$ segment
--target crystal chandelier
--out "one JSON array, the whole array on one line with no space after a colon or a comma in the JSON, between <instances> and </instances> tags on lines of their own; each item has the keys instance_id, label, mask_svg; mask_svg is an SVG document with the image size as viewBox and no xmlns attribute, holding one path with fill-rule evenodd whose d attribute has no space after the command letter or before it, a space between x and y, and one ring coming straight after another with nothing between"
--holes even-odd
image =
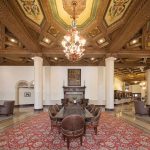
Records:
<instances>
[{"instance_id":1,"label":"crystal chandelier","mask_svg":"<svg viewBox=\"0 0 150 150\"><path fill-rule=\"evenodd\" d=\"M84 48L86 41L85 39L81 38L79 33L76 28L75 8L77 4L77 2L75 1L72 2L73 8L73 14L72 19L73 17L72 26L71 24L72 27L64 37L63 41L62 42L62 46L64 47L64 51L65 55L67 58L69 60L74 62L79 60L84 54L85 49Z\"/></svg>"}]
</instances>

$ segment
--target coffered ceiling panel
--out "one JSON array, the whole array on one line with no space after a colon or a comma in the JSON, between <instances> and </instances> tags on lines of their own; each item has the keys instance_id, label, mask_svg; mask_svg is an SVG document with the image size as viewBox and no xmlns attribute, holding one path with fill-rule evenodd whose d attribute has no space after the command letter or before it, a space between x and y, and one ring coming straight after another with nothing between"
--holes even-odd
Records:
<instances>
[{"instance_id":1,"label":"coffered ceiling panel","mask_svg":"<svg viewBox=\"0 0 150 150\"><path fill-rule=\"evenodd\" d=\"M129 7L130 3L131 5L132 0L111 0L107 10L106 11L105 20L108 26L109 26L121 19Z\"/></svg>"},{"instance_id":2,"label":"coffered ceiling panel","mask_svg":"<svg viewBox=\"0 0 150 150\"><path fill-rule=\"evenodd\" d=\"M44 17L40 4L38 0L17 0L18 3L25 15L27 17L35 23L39 25L41 25L42 21L43 21Z\"/></svg>"}]
</instances>

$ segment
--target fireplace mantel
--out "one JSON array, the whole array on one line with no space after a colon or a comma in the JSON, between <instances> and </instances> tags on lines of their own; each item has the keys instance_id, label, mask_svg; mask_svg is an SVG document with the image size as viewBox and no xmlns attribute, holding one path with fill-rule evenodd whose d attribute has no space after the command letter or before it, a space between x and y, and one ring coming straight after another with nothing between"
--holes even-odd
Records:
<instances>
[{"instance_id":1,"label":"fireplace mantel","mask_svg":"<svg viewBox=\"0 0 150 150\"><path fill-rule=\"evenodd\" d=\"M63 86L64 94L64 98L69 98L71 100L75 98L76 96L76 99L84 99L85 97L85 89L86 87L85 86L81 87L73 86L75 87L71 86L66 86L68 87Z\"/></svg>"}]
</instances>

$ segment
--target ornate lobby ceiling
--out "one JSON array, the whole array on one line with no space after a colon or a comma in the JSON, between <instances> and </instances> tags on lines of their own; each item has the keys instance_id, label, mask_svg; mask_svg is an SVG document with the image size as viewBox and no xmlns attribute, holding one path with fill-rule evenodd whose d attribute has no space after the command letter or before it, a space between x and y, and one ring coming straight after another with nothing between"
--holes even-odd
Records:
<instances>
[{"instance_id":1,"label":"ornate lobby ceiling","mask_svg":"<svg viewBox=\"0 0 150 150\"><path fill-rule=\"evenodd\" d=\"M54 65L73 66L77 65L88 66L104 66L106 57L112 56L117 58L115 62L115 75L125 80L132 80L133 76L143 80L143 74L150 64L150 0L76 0L78 4L76 13L78 30L79 29L81 34L87 41L84 57L79 61L75 63L70 62L65 58L61 44L63 38L70 26L72 18L71 18L73 11L71 6L72 0L42 0L44 1L36 0L1 0L0 3L0 65L33 65L33 61L31 58L36 55L40 56L44 58L44 65Z\"/></svg>"}]
</instances>

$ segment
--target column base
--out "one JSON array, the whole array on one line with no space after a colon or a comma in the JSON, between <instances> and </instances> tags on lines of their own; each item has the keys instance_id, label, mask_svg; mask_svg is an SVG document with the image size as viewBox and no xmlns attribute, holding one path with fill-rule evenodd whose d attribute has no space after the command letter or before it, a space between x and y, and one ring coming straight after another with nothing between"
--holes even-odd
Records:
<instances>
[{"instance_id":1,"label":"column base","mask_svg":"<svg viewBox=\"0 0 150 150\"><path fill-rule=\"evenodd\" d=\"M105 111L114 111L114 109L105 108Z\"/></svg>"},{"instance_id":2,"label":"column base","mask_svg":"<svg viewBox=\"0 0 150 150\"><path fill-rule=\"evenodd\" d=\"M43 111L43 107L42 109L34 109L34 111Z\"/></svg>"}]
</instances>

